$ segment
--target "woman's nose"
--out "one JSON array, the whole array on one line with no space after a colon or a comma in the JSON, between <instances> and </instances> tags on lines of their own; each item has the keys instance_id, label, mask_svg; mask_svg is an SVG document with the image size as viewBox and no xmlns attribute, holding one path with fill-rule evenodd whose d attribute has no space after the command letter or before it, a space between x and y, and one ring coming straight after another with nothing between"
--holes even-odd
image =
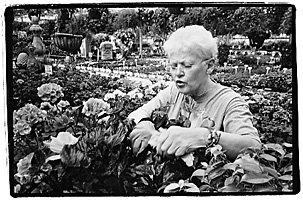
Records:
<instances>
[{"instance_id":1,"label":"woman's nose","mask_svg":"<svg viewBox=\"0 0 303 200\"><path fill-rule=\"evenodd\" d=\"M183 66L179 64L178 63L176 70L176 76L180 76L179 77L184 75L184 73Z\"/></svg>"}]
</instances>

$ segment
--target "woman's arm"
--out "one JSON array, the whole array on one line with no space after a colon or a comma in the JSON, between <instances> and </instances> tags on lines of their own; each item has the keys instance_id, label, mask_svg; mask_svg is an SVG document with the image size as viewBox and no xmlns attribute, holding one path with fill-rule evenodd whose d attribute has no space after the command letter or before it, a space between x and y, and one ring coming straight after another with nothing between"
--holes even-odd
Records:
<instances>
[{"instance_id":1,"label":"woman's arm","mask_svg":"<svg viewBox=\"0 0 303 200\"><path fill-rule=\"evenodd\" d=\"M168 86L168 87L161 91L152 99L150 101L131 113L129 114L128 118L130 119L134 119L135 123L137 124L141 119L146 118L150 118L153 111L159 107L167 105L173 97L173 93L174 93L172 86L173 85Z\"/></svg>"},{"instance_id":2,"label":"woman's arm","mask_svg":"<svg viewBox=\"0 0 303 200\"><path fill-rule=\"evenodd\" d=\"M166 154L170 155L181 156L196 149L201 147L205 147L209 142L208 137L211 131L207 128L188 128L173 126L166 130L162 130L160 135L157 141L158 142L157 147L157 151L161 154ZM225 151L226 149L226 154L230 160L234 160L239 153L241 149L254 146L255 147L260 146L260 143L249 135L243 135L235 134L231 133L221 132L221 135L218 144L220 144Z\"/></svg>"},{"instance_id":3,"label":"woman's arm","mask_svg":"<svg viewBox=\"0 0 303 200\"><path fill-rule=\"evenodd\" d=\"M260 146L261 144L257 129L253 127L252 120L252 115L247 104L240 96L236 96L235 98L231 99L226 108L223 114L224 116L222 124L223 126L223 130L221 130L221 134L219 142L218 142L226 152L227 156L231 160L235 159L241 149L248 147L256 146ZM159 137L157 148L159 152L166 154L175 154L176 156L180 156L191 151L200 147L205 147L208 143L208 137L211 131L207 128L202 127L194 128L186 128L174 126L175 127L171 127L162 133Z\"/></svg>"}]
</instances>

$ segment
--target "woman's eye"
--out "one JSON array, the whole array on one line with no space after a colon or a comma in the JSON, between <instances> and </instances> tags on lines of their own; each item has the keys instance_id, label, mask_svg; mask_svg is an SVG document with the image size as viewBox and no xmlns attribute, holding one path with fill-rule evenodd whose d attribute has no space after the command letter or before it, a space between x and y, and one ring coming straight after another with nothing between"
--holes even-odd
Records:
<instances>
[{"instance_id":1,"label":"woman's eye","mask_svg":"<svg viewBox=\"0 0 303 200\"><path fill-rule=\"evenodd\" d=\"M177 65L171 64L170 67L172 69L176 69L177 67Z\"/></svg>"},{"instance_id":2,"label":"woman's eye","mask_svg":"<svg viewBox=\"0 0 303 200\"><path fill-rule=\"evenodd\" d=\"M193 66L191 65L185 65L185 68L191 68Z\"/></svg>"}]
</instances>

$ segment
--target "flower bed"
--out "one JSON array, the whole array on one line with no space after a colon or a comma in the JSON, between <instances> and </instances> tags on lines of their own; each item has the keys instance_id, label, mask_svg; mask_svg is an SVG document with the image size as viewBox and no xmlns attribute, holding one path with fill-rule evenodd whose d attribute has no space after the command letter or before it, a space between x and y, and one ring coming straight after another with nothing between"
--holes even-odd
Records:
<instances>
[{"instance_id":1,"label":"flower bed","mask_svg":"<svg viewBox=\"0 0 303 200\"><path fill-rule=\"evenodd\" d=\"M283 93L261 90L250 87L241 87L233 86L233 89L243 95L251 107L255 120L255 124L259 131L264 144L261 149L247 148L240 153L236 160L232 162L228 160L220 145L213 146L208 148L203 147L180 158L168 158L157 155L151 144L137 155L133 155L128 135L134 127L133 123L126 118L129 113L149 100L161 89L166 87L166 83L155 83L151 85L135 85L126 78L108 78L95 74L83 73L73 67L54 70L53 75L37 75L28 69L21 72L16 69L13 74L14 97L17 101L14 105L13 131L14 149L12 157L14 169L14 192L30 195L37 193L57 195L67 195L71 193L84 194L120 194L151 193L149 194L172 192L176 193L193 192L289 192L293 191L292 137L292 111L291 92ZM185 119L179 119L175 121L168 121L164 109L159 109L152 115L157 128L173 125L186 126Z\"/></svg>"},{"instance_id":2,"label":"flower bed","mask_svg":"<svg viewBox=\"0 0 303 200\"><path fill-rule=\"evenodd\" d=\"M287 73L279 72L271 72L267 74L257 74L249 75L248 71L236 74L232 73L225 73L223 72L214 74L213 77L217 82L227 86L236 85L240 87L250 86L258 89L267 88L273 91L280 92L286 92L292 89L293 84L293 80L292 71L290 70L289 69Z\"/></svg>"}]
</instances>

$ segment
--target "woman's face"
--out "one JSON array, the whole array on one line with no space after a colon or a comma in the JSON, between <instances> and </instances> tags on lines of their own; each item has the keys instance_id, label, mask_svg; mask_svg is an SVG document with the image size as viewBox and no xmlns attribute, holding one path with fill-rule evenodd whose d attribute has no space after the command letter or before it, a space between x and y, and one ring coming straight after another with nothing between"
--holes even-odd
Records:
<instances>
[{"instance_id":1,"label":"woman's face","mask_svg":"<svg viewBox=\"0 0 303 200\"><path fill-rule=\"evenodd\" d=\"M171 54L169 58L170 62L170 68L171 74L176 85L180 92L184 94L193 96L197 96L204 92L207 86L206 85L208 80L208 76L206 73L207 68L206 59L201 59L193 53L176 52Z\"/></svg>"}]
</instances>

